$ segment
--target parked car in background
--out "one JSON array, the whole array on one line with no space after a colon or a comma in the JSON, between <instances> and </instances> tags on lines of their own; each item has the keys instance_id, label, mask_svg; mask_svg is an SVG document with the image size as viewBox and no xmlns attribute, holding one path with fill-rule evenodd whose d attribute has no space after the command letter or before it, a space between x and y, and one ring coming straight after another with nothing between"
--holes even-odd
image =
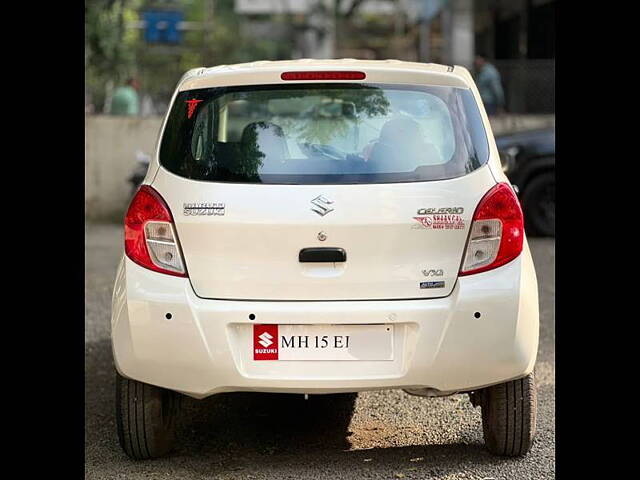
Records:
<instances>
[{"instance_id":1,"label":"parked car in background","mask_svg":"<svg viewBox=\"0 0 640 480\"><path fill-rule=\"evenodd\" d=\"M512 183L518 187L522 206L525 216L526 233L544 236L555 236L555 127L550 127L495 136L496 144L499 149L504 172Z\"/></svg>"}]
</instances>

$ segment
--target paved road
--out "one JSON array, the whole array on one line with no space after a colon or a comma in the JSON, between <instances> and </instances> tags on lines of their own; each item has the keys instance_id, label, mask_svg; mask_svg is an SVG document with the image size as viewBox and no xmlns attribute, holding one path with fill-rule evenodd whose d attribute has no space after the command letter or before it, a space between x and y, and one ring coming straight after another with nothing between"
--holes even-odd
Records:
<instances>
[{"instance_id":1,"label":"paved road","mask_svg":"<svg viewBox=\"0 0 640 480\"><path fill-rule=\"evenodd\" d=\"M85 430L87 479L331 479L503 479L555 479L555 390L554 351L555 245L551 239L531 239L531 244L539 281L541 308L540 346L536 370L538 385L538 435L532 450L524 459L502 459L491 456L483 450L480 410L472 408L465 394L428 400L408 395L399 390L363 393L331 403L325 396L312 397L307 403L299 395L251 394L223 394L199 401L185 398L179 448L169 457L155 461L135 462L127 458L118 446L113 413L114 382L112 356L109 338L111 293L117 262L121 253L121 228L108 225L88 225L86 236ZM351 421L346 414L356 404Z\"/></svg>"}]
</instances>

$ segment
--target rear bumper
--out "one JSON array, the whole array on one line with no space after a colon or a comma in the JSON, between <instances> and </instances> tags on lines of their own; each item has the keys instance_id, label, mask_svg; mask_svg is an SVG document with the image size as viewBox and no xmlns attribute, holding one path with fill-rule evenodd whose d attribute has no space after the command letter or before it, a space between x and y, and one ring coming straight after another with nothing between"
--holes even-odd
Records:
<instances>
[{"instance_id":1,"label":"rear bumper","mask_svg":"<svg viewBox=\"0 0 640 480\"><path fill-rule=\"evenodd\" d=\"M538 298L536 277L529 251L526 245L523 255L508 264L493 271L459 278L451 295L445 298L420 300L295 302L210 300L196 297L188 279L159 274L140 267L125 257L119 267L113 295L112 324L112 344L116 368L123 376L178 391L197 398L230 391L290 392L295 393L331 393L393 388L427 388L445 392L465 391L517 378L531 372L535 364L538 342ZM394 324L394 361L332 361L278 362L252 360L252 327L253 323L296 324ZM248 319L253 312L255 320Z\"/></svg>"}]
</instances>

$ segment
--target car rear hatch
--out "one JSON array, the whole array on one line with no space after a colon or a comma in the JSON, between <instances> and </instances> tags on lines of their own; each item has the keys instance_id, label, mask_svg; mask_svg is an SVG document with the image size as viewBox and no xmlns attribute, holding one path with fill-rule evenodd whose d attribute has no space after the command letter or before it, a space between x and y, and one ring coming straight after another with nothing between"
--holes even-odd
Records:
<instances>
[{"instance_id":1,"label":"car rear hatch","mask_svg":"<svg viewBox=\"0 0 640 480\"><path fill-rule=\"evenodd\" d=\"M327 83L222 87L179 92L167 122L159 154L161 164L152 186L164 197L172 212L190 281L197 295L204 298L258 300L344 300L434 298L449 295L455 285L476 204L495 182L486 164L488 153L487 141L474 97L467 88Z\"/></svg>"},{"instance_id":2,"label":"car rear hatch","mask_svg":"<svg viewBox=\"0 0 640 480\"><path fill-rule=\"evenodd\" d=\"M282 300L337 300L431 298L446 296L453 289L459 270L473 212L482 195L496 183L486 167L464 177L434 182L379 185L242 185L195 182L177 177L161 169L153 185L164 197L171 209L191 282L197 295L204 298ZM300 262L300 252L307 248L343 249L346 261L326 262ZM184 209L190 207L218 205L197 215Z\"/></svg>"}]
</instances>

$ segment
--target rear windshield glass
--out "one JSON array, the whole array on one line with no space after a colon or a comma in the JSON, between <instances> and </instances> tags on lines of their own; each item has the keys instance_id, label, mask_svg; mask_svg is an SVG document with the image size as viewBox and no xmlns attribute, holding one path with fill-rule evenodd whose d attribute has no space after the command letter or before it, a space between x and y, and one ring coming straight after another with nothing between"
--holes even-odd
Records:
<instances>
[{"instance_id":1,"label":"rear windshield glass","mask_svg":"<svg viewBox=\"0 0 640 480\"><path fill-rule=\"evenodd\" d=\"M470 91L462 88L361 84L292 84L214 88L185 91L178 94L169 115L160 150L160 162L167 170L184 177L201 181L283 184L329 184L407 182L438 180L461 176L482 166L488 160L488 145L478 108Z\"/></svg>"}]
</instances>

